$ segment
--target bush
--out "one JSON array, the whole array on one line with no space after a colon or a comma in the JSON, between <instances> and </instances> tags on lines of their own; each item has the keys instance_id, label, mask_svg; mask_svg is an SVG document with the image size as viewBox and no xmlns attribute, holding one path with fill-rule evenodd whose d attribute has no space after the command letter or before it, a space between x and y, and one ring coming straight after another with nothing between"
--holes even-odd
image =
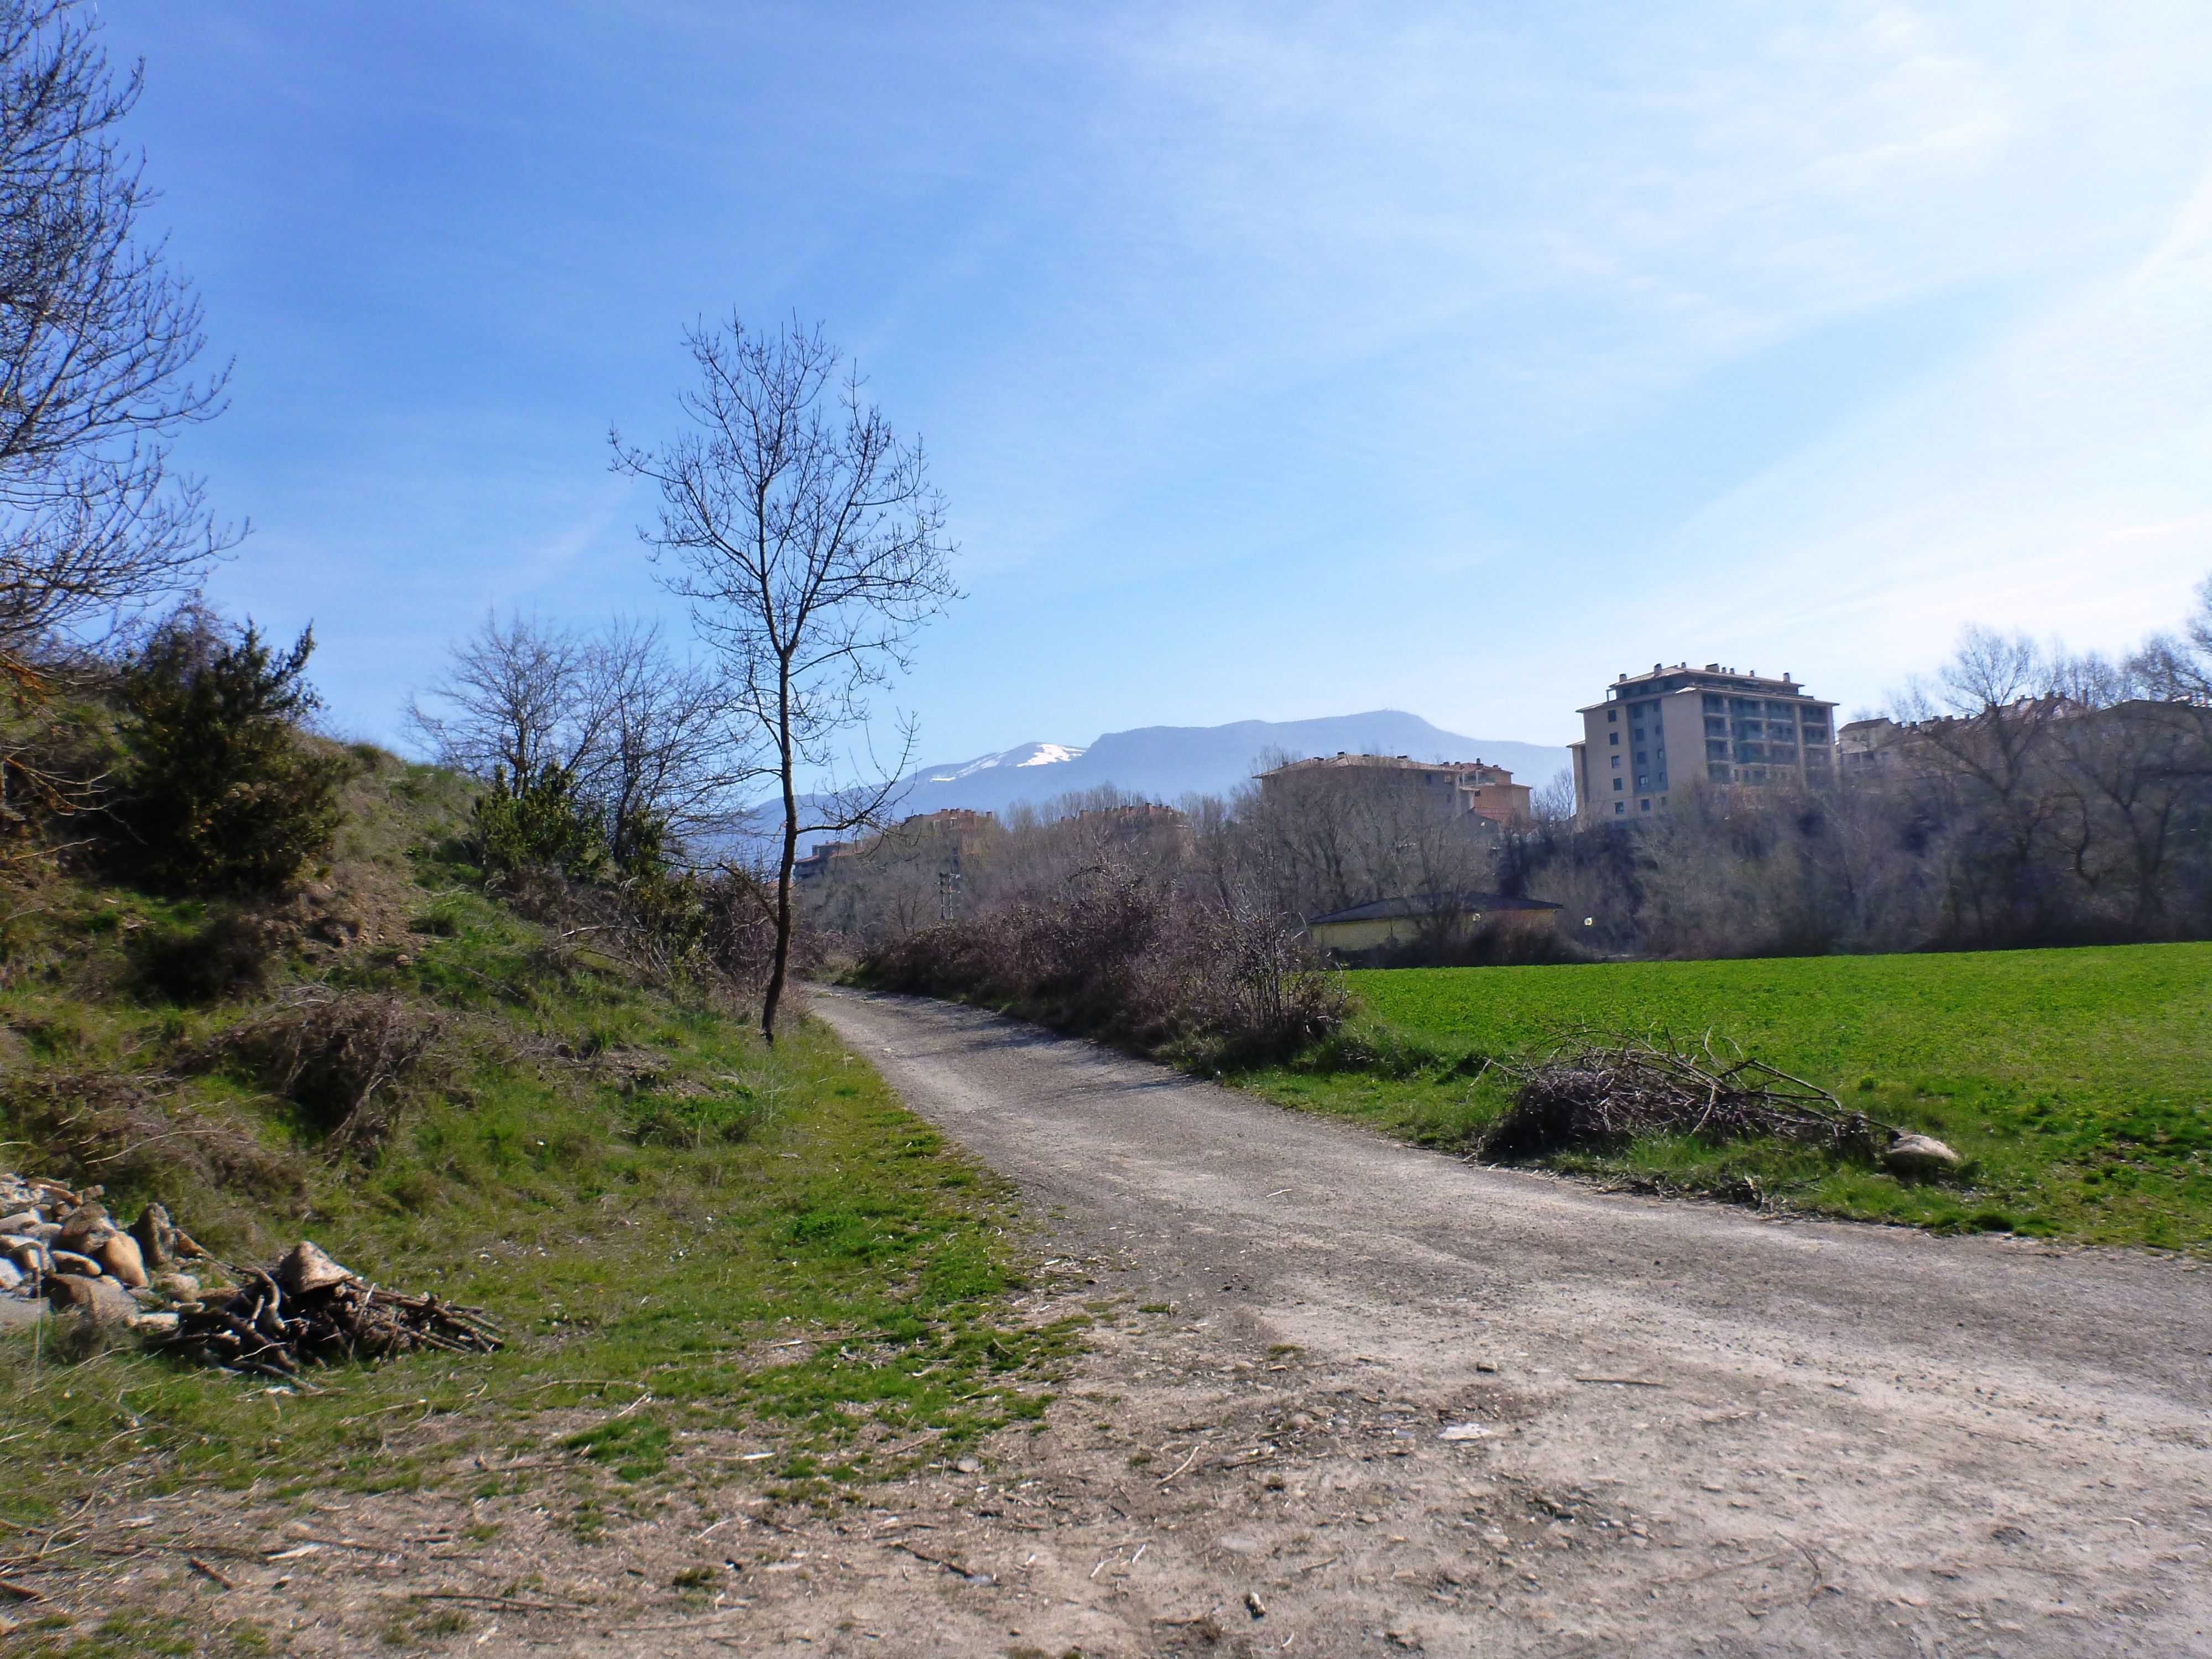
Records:
<instances>
[{"instance_id":1,"label":"bush","mask_svg":"<svg viewBox=\"0 0 2212 1659\"><path fill-rule=\"evenodd\" d=\"M278 958L295 943L296 932L274 918L225 908L195 927L163 922L138 932L131 940L130 951L140 988L170 1001L187 1006L264 989Z\"/></svg>"},{"instance_id":2,"label":"bush","mask_svg":"<svg viewBox=\"0 0 2212 1659\"><path fill-rule=\"evenodd\" d=\"M999 1006L1055 1027L1093 1035L1201 1068L1260 1063L1286 1057L1333 1031L1344 1018L1347 1000L1339 982L1323 970L1291 922L1235 895L1202 898L1109 864L1082 871L1054 893L973 919L923 930L865 954L854 976L879 988L963 997Z\"/></svg>"},{"instance_id":3,"label":"bush","mask_svg":"<svg viewBox=\"0 0 2212 1659\"><path fill-rule=\"evenodd\" d=\"M298 1108L301 1125L331 1152L374 1152L394 1130L409 1092L448 1070L438 1049L447 1024L439 1014L390 995L308 992L261 1018L224 1032L192 1057L201 1067L238 1069Z\"/></svg>"},{"instance_id":4,"label":"bush","mask_svg":"<svg viewBox=\"0 0 2212 1659\"><path fill-rule=\"evenodd\" d=\"M1534 928L1486 921L1474 926L1443 930L1431 938L1411 939L1364 951L1338 953L1346 967L1383 969L1547 965L1583 963L1600 959L1555 926Z\"/></svg>"},{"instance_id":5,"label":"bush","mask_svg":"<svg viewBox=\"0 0 2212 1659\"><path fill-rule=\"evenodd\" d=\"M339 820L337 793L352 764L343 754L312 752L301 740L295 723L319 704L302 676L313 644L310 629L281 656L271 650L251 623L234 632L205 611L192 608L162 626L124 668L118 689L129 718L124 738L131 753L124 817L136 836L147 879L158 885L192 892L264 890L281 886L329 849Z\"/></svg>"},{"instance_id":6,"label":"bush","mask_svg":"<svg viewBox=\"0 0 2212 1659\"><path fill-rule=\"evenodd\" d=\"M488 874L507 875L533 870L550 870L574 879L594 881L606 873L610 859L596 811L580 797L572 771L550 765L532 775L511 779L503 768L495 771L491 787L475 802L470 838L471 855Z\"/></svg>"}]
</instances>

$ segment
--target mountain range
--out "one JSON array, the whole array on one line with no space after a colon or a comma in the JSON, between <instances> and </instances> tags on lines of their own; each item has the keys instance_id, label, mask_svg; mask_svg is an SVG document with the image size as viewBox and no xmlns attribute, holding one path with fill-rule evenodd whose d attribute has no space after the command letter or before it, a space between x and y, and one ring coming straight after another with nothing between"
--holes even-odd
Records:
<instances>
[{"instance_id":1,"label":"mountain range","mask_svg":"<svg viewBox=\"0 0 2212 1659\"><path fill-rule=\"evenodd\" d=\"M896 811L902 816L957 807L1000 812L1018 801L1039 805L1060 796L1109 785L1127 793L1171 803L1189 793L1227 795L1260 770L1261 757L1285 752L1295 759L1345 752L1401 755L1421 760L1484 761L1509 769L1519 781L1540 788L1569 763L1565 748L1455 735L1402 710L1382 711L1290 722L1249 720L1209 727L1152 726L1105 734L1085 747L1040 741L960 762L923 767L908 775Z\"/></svg>"}]
</instances>

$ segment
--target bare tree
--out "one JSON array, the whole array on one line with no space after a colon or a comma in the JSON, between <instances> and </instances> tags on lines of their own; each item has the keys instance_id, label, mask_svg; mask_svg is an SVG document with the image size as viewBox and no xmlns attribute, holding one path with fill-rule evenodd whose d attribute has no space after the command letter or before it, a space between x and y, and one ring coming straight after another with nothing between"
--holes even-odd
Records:
<instances>
[{"instance_id":1,"label":"bare tree","mask_svg":"<svg viewBox=\"0 0 2212 1659\"><path fill-rule=\"evenodd\" d=\"M123 151L114 134L143 89L138 67L117 83L88 13L73 0L0 0L0 652L17 665L43 636L188 586L224 540L211 529L198 481L170 471L169 444L176 428L218 412L228 369L196 381L190 372L203 347L200 306L188 286L168 270L161 240L146 241L140 215L153 199L139 159Z\"/></svg>"},{"instance_id":2,"label":"bare tree","mask_svg":"<svg viewBox=\"0 0 2212 1659\"><path fill-rule=\"evenodd\" d=\"M696 665L678 660L668 651L659 624L617 621L583 652L581 699L596 740L583 768L582 791L601 809L610 849L618 866L632 867L650 837L684 848L726 824L728 788L721 769L727 733L722 696L715 678Z\"/></svg>"},{"instance_id":3,"label":"bare tree","mask_svg":"<svg viewBox=\"0 0 2212 1659\"><path fill-rule=\"evenodd\" d=\"M1576 800L1573 773L1570 768L1561 768L1547 782L1533 792L1530 803L1530 816L1537 823L1564 824L1572 821L1576 814Z\"/></svg>"},{"instance_id":4,"label":"bare tree","mask_svg":"<svg viewBox=\"0 0 2212 1659\"><path fill-rule=\"evenodd\" d=\"M2197 610L2185 625L2181 635L2154 635L2130 662L2130 668L2153 697L2202 708L2212 706L2212 577L2209 577L2197 587Z\"/></svg>"},{"instance_id":5,"label":"bare tree","mask_svg":"<svg viewBox=\"0 0 2212 1659\"><path fill-rule=\"evenodd\" d=\"M726 330L694 326L685 337L700 381L678 400L692 428L652 452L628 447L611 434L617 469L654 482L661 495L657 523L639 532L657 559L668 558L667 586L690 601L695 629L719 655L726 704L758 750L744 771L775 783L780 799L775 957L763 1000L762 1030L770 1042L787 975L792 925L792 872L801 835L844 830L880 820L908 754L861 781L802 799L802 773L838 775L842 737L867 723L871 695L904 666L914 632L954 596L941 495L928 483L922 447L900 441L821 332L793 324L752 334L733 316Z\"/></svg>"},{"instance_id":6,"label":"bare tree","mask_svg":"<svg viewBox=\"0 0 2212 1659\"><path fill-rule=\"evenodd\" d=\"M503 769L520 789L550 769L577 772L598 744L605 716L586 695L587 644L568 631L516 613L503 624L490 613L474 634L454 646L447 671L428 690L433 708L410 699L406 723L441 763L487 781Z\"/></svg>"},{"instance_id":7,"label":"bare tree","mask_svg":"<svg viewBox=\"0 0 2212 1659\"><path fill-rule=\"evenodd\" d=\"M558 770L599 819L607 848L618 865L629 867L651 840L655 852L675 853L727 822L724 707L714 677L670 652L659 623L617 619L596 635L582 635L517 614L503 623L494 615L454 648L447 672L407 709L407 725L439 762L480 779L509 775L519 790Z\"/></svg>"}]
</instances>

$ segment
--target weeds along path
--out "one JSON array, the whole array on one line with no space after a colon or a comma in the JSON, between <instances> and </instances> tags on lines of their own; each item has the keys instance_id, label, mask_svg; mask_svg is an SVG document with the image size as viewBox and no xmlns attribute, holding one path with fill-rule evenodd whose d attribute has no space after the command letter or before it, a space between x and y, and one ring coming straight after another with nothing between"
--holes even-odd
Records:
<instances>
[{"instance_id":1,"label":"weeds along path","mask_svg":"<svg viewBox=\"0 0 2212 1659\"><path fill-rule=\"evenodd\" d=\"M994 1582L934 1587L980 1629L996 1611L1007 1650L1307 1652L2202 1653L2212 1650L2212 1281L2191 1261L1761 1217L1722 1207L1606 1196L1547 1177L1473 1168L975 1011L915 1000L822 991L810 1004L918 1110L1019 1185L1106 1317L1045 1434L1000 1446L994 1471L952 1530L963 1568Z\"/></svg>"}]
</instances>

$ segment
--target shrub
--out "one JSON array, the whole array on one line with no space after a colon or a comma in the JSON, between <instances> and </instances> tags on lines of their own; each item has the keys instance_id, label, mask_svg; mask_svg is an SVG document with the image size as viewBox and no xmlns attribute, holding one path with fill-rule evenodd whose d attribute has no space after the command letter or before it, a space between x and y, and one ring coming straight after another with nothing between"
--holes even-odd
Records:
<instances>
[{"instance_id":1,"label":"shrub","mask_svg":"<svg viewBox=\"0 0 2212 1659\"><path fill-rule=\"evenodd\" d=\"M125 817L137 839L146 877L155 884L186 891L251 890L281 886L329 848L339 820L337 793L352 764L342 753L312 752L301 740L295 723L319 705L302 676L313 644L311 629L282 655L273 652L251 623L236 631L196 607L165 623L124 667L118 690L129 718L124 736L130 752Z\"/></svg>"},{"instance_id":2,"label":"shrub","mask_svg":"<svg viewBox=\"0 0 2212 1659\"><path fill-rule=\"evenodd\" d=\"M266 986L277 959L295 942L295 931L273 918L228 908L219 910L196 927L171 923L156 924L133 935L129 950L141 988L178 1004L198 1004L260 990Z\"/></svg>"},{"instance_id":3,"label":"shrub","mask_svg":"<svg viewBox=\"0 0 2212 1659\"><path fill-rule=\"evenodd\" d=\"M510 777L503 767L495 771L491 787L474 804L470 839L471 855L488 874L508 875L545 868L574 879L594 880L605 874L610 860L598 814L579 793L574 773L560 766L548 766L528 776Z\"/></svg>"},{"instance_id":4,"label":"shrub","mask_svg":"<svg viewBox=\"0 0 2212 1659\"><path fill-rule=\"evenodd\" d=\"M855 977L884 989L965 997L1004 1006L1054 1027L1094 1035L1205 1069L1284 1058L1333 1031L1344 1018L1347 1001L1340 983L1322 968L1291 921L1236 893L1203 898L1109 863L1080 872L1054 893L968 920L923 930L865 954Z\"/></svg>"},{"instance_id":5,"label":"shrub","mask_svg":"<svg viewBox=\"0 0 2212 1659\"><path fill-rule=\"evenodd\" d=\"M405 1103L405 1090L443 1068L438 1049L447 1024L438 1014L390 995L313 992L220 1036L193 1057L201 1066L236 1067L299 1108L302 1126L331 1151L372 1152L389 1136Z\"/></svg>"}]
</instances>

